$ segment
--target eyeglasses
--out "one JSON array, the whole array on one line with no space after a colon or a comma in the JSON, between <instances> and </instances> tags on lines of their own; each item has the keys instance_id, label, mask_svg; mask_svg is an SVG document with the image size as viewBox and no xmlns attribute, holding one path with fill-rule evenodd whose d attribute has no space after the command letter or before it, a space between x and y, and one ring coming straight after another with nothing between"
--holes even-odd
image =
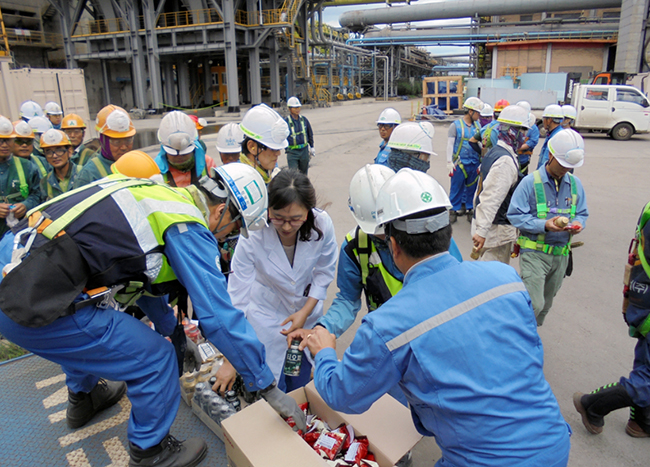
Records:
<instances>
[{"instance_id":1,"label":"eyeglasses","mask_svg":"<svg viewBox=\"0 0 650 467\"><path fill-rule=\"evenodd\" d=\"M9 146L11 142L11 139L7 138L0 138L0 145L5 145Z\"/></svg>"},{"instance_id":2,"label":"eyeglasses","mask_svg":"<svg viewBox=\"0 0 650 467\"><path fill-rule=\"evenodd\" d=\"M389 124L381 124L381 123L377 125L379 129L389 129L393 127L395 125Z\"/></svg>"},{"instance_id":3,"label":"eyeglasses","mask_svg":"<svg viewBox=\"0 0 650 467\"><path fill-rule=\"evenodd\" d=\"M68 149L67 147L57 147L55 148L47 148L43 150L43 154L44 153L46 157L53 157L54 155L61 156L62 156L67 153Z\"/></svg>"},{"instance_id":4,"label":"eyeglasses","mask_svg":"<svg viewBox=\"0 0 650 467\"><path fill-rule=\"evenodd\" d=\"M273 217L269 216L269 219L273 225L280 227L287 223L294 227L298 227L302 225L307 220L306 218L302 219L288 219Z\"/></svg>"},{"instance_id":5,"label":"eyeglasses","mask_svg":"<svg viewBox=\"0 0 650 467\"><path fill-rule=\"evenodd\" d=\"M134 142L134 138L132 135L131 137L121 138L110 138L109 136L109 141L110 145L117 147L130 145Z\"/></svg>"},{"instance_id":6,"label":"eyeglasses","mask_svg":"<svg viewBox=\"0 0 650 467\"><path fill-rule=\"evenodd\" d=\"M19 146L25 145L29 145L33 144L33 139L24 138L26 139L20 138L15 138L14 141L15 144Z\"/></svg>"}]
</instances>

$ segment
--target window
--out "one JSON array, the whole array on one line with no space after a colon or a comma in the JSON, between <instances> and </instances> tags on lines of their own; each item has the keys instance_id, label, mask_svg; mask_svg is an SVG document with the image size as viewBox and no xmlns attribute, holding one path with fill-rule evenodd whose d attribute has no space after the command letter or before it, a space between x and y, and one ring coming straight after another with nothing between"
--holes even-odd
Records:
<instances>
[{"instance_id":1,"label":"window","mask_svg":"<svg viewBox=\"0 0 650 467\"><path fill-rule=\"evenodd\" d=\"M600 76L595 80L593 84L601 85L605 85L609 84L609 80L607 76Z\"/></svg>"},{"instance_id":2,"label":"window","mask_svg":"<svg viewBox=\"0 0 650 467\"><path fill-rule=\"evenodd\" d=\"M225 72L222 72L221 75L221 84L224 86L228 85L227 84L227 80L226 76L227 76Z\"/></svg>"},{"instance_id":3,"label":"window","mask_svg":"<svg viewBox=\"0 0 650 467\"><path fill-rule=\"evenodd\" d=\"M523 22L529 22L533 20L533 15L531 14L529 15L520 15L520 21Z\"/></svg>"},{"instance_id":4,"label":"window","mask_svg":"<svg viewBox=\"0 0 650 467\"><path fill-rule=\"evenodd\" d=\"M603 88L604 89L589 89L585 97L587 100L602 101L607 101L608 99L608 90Z\"/></svg>"},{"instance_id":5,"label":"window","mask_svg":"<svg viewBox=\"0 0 650 467\"><path fill-rule=\"evenodd\" d=\"M620 11L604 11L603 14L603 18L620 18Z\"/></svg>"},{"instance_id":6,"label":"window","mask_svg":"<svg viewBox=\"0 0 650 467\"><path fill-rule=\"evenodd\" d=\"M637 104L643 106L646 100L644 96L635 91L617 88L616 93L616 101L621 102L629 102Z\"/></svg>"},{"instance_id":7,"label":"window","mask_svg":"<svg viewBox=\"0 0 650 467\"><path fill-rule=\"evenodd\" d=\"M574 13L556 13L552 16L557 19L578 19L582 16L580 12L576 12Z\"/></svg>"}]
</instances>

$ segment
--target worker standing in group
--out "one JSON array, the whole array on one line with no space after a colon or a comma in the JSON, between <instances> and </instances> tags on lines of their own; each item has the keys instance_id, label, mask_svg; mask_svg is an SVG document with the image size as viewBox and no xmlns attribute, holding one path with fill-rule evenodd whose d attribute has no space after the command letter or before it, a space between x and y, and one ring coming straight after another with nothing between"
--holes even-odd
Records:
<instances>
[{"instance_id":1,"label":"worker standing in group","mask_svg":"<svg viewBox=\"0 0 650 467\"><path fill-rule=\"evenodd\" d=\"M310 158L315 156L313 132L310 123L306 117L300 115L301 107L301 103L297 97L290 97L287 102L289 113L286 119L290 132L288 139L288 146L286 150L287 161L290 168L296 168L307 176Z\"/></svg>"},{"instance_id":2,"label":"worker standing in group","mask_svg":"<svg viewBox=\"0 0 650 467\"><path fill-rule=\"evenodd\" d=\"M388 166L388 157L391 149L388 145L393 130L402 123L401 117L398 111L389 107L382 111L376 123L382 140L379 146L379 151L373 163Z\"/></svg>"},{"instance_id":3,"label":"worker standing in group","mask_svg":"<svg viewBox=\"0 0 650 467\"><path fill-rule=\"evenodd\" d=\"M386 165L395 172L405 167L420 171L426 173L430 167L430 157L437 154L433 151L432 140L434 133L434 126L429 122L406 122L397 126L392 132L388 144L390 151Z\"/></svg>"},{"instance_id":4,"label":"worker standing in group","mask_svg":"<svg viewBox=\"0 0 650 467\"><path fill-rule=\"evenodd\" d=\"M53 128L50 120L45 117L36 116L30 119L28 124L29 124L33 131L34 137L34 146L33 155L40 157L40 160L45 161L44 156L42 151L40 148L40 138L42 134L49 130Z\"/></svg>"},{"instance_id":5,"label":"worker standing in group","mask_svg":"<svg viewBox=\"0 0 650 467\"><path fill-rule=\"evenodd\" d=\"M127 431L130 467L147 466L196 467L207 452L206 442L198 437L179 442L169 433L180 403L179 368L174 348L163 336L170 336L193 371L202 362L196 346L187 345L185 334L164 296L180 282L186 288L205 336L225 355L243 377L248 390L259 392L284 417L293 416L299 428L305 430L305 418L294 400L277 389L271 372L265 362L265 350L241 311L232 306L218 263L217 239L240 225L243 233L265 226L268 199L262 179L255 171L238 163L213 170L211 176L202 178L201 187L171 188L147 179L113 176L40 205L30 216L33 229L24 221L0 242L0 264L6 274L0 285L0 333L16 344L62 366L68 388L67 424L73 429L86 425L96 413L117 403L127 389L132 408ZM136 301L157 326L155 331L117 308L119 304ZM13 254L14 239L29 252L29 262ZM99 288L103 291L90 297L85 291ZM37 231L42 232L34 238L24 234ZM110 287L107 295L102 286Z\"/></svg>"},{"instance_id":6,"label":"worker standing in group","mask_svg":"<svg viewBox=\"0 0 650 467\"><path fill-rule=\"evenodd\" d=\"M34 144L35 134L29 124L23 120L14 121L14 138L12 144L12 154L32 163L37 170L40 179L45 178L51 167L44 156L38 155L34 153ZM41 136L39 132L39 138Z\"/></svg>"},{"instance_id":7,"label":"worker standing in group","mask_svg":"<svg viewBox=\"0 0 650 467\"><path fill-rule=\"evenodd\" d=\"M562 124L562 129L572 129L576 119L577 113L576 108L571 105L562 105L562 109L564 117Z\"/></svg>"},{"instance_id":8,"label":"worker standing in group","mask_svg":"<svg viewBox=\"0 0 650 467\"><path fill-rule=\"evenodd\" d=\"M240 157L240 162L255 168L260 174L266 184L270 182L276 168L280 151L288 146L287 138L290 132L286 121L275 111L265 104L259 104L248 110L239 126L244 135L244 139L242 143L242 153Z\"/></svg>"},{"instance_id":9,"label":"worker standing in group","mask_svg":"<svg viewBox=\"0 0 650 467\"><path fill-rule=\"evenodd\" d=\"M546 106L546 107L543 113L543 125L547 133L546 136L545 141L540 152L538 162L537 169L543 168L546 164L549 158L549 151L548 144L552 137L560 131L562 130L562 123L564 119L564 113L561 106L553 104Z\"/></svg>"},{"instance_id":10,"label":"worker standing in group","mask_svg":"<svg viewBox=\"0 0 650 467\"><path fill-rule=\"evenodd\" d=\"M40 183L41 197L42 201L46 201L58 196L75 188L74 183L77 176L81 169L71 159L73 148L72 144L68 137L63 131L52 129L41 135L41 147L49 164L52 168L47 175L41 179Z\"/></svg>"},{"instance_id":11,"label":"worker standing in group","mask_svg":"<svg viewBox=\"0 0 650 467\"><path fill-rule=\"evenodd\" d=\"M508 467L525 465L531 467L567 466L570 447L570 428L563 419L556 399L543 373L543 350L540 338L534 326L529 296L514 269L497 262L459 262L448 253L452 231L447 210L450 202L441 186L428 175L407 169L403 169L384 183L378 194L376 208L378 224L384 226L394 262L405 277L402 289L379 309L365 316L350 346L339 362L335 347L335 337L318 325L302 342L300 348L308 348L315 357L314 381L317 391L331 409L348 413L363 413L388 390L399 384L407 398L415 427L422 435L435 437L443 456L435 465Z\"/></svg>"},{"instance_id":12,"label":"worker standing in group","mask_svg":"<svg viewBox=\"0 0 650 467\"><path fill-rule=\"evenodd\" d=\"M587 430L593 434L600 434L603 430L605 416L611 411L630 406L630 415L625 431L629 436L637 438L650 438L650 343L648 334L650 330L650 202L644 208L638 221L633 242L630 249L624 280L623 318L629 327L629 335L637 340L634 355L633 368L628 377L621 377L619 381L601 387L588 394L578 392L574 394L573 399L576 410L581 414L583 423Z\"/></svg>"},{"instance_id":13,"label":"worker standing in group","mask_svg":"<svg viewBox=\"0 0 650 467\"><path fill-rule=\"evenodd\" d=\"M44 117L45 115L42 108L39 104L32 100L27 100L21 104L20 109L20 116L24 121L29 122L32 118L37 116Z\"/></svg>"},{"instance_id":14,"label":"worker standing in group","mask_svg":"<svg viewBox=\"0 0 650 467\"><path fill-rule=\"evenodd\" d=\"M244 135L239 127L239 125L235 123L228 123L222 126L217 135L216 147L219 153L222 164L227 164L239 161L241 153L241 144L244 138Z\"/></svg>"},{"instance_id":15,"label":"worker standing in group","mask_svg":"<svg viewBox=\"0 0 650 467\"><path fill-rule=\"evenodd\" d=\"M69 114L63 117L63 120L61 124L61 129L66 133L70 140L74 149L71 161L81 167L83 167L90 159L96 155L97 151L86 147L83 142L84 141L86 125L81 117L75 114Z\"/></svg>"},{"instance_id":16,"label":"worker standing in group","mask_svg":"<svg viewBox=\"0 0 650 467\"><path fill-rule=\"evenodd\" d=\"M517 238L517 229L512 226L506 215L512 195L521 177L519 169L518 151L524 143L529 123L529 112L517 105L507 107L499 114L498 143L489 150L481 162L479 179L475 202L475 210L471 230L474 249L483 261L499 261L509 265L513 245Z\"/></svg>"},{"instance_id":17,"label":"worker standing in group","mask_svg":"<svg viewBox=\"0 0 650 467\"><path fill-rule=\"evenodd\" d=\"M520 247L520 273L530 295L538 327L542 325L561 286L569 265L572 235L580 233L584 229L588 215L585 193L580 180L569 172L573 169L582 166L584 161L584 142L579 134L571 130L559 130L548 142L549 160L544 167L530 174L523 179L513 194L507 214L508 220L521 232L517 242Z\"/></svg>"},{"instance_id":18,"label":"worker standing in group","mask_svg":"<svg viewBox=\"0 0 650 467\"><path fill-rule=\"evenodd\" d=\"M188 115L179 111L173 111L164 116L157 133L161 148L156 158L156 162L159 167L165 181L169 186L185 187L191 184L198 185L200 179L209 173L212 168L216 167L214 160L206 154L202 147L198 142L198 134L195 123Z\"/></svg>"},{"instance_id":19,"label":"worker standing in group","mask_svg":"<svg viewBox=\"0 0 650 467\"><path fill-rule=\"evenodd\" d=\"M494 109L488 104L484 103L484 107L481 111L479 120L480 130L473 135L469 142L472 147L476 150L481 149L481 157L485 155L491 147L497 144L498 138L498 121L494 116ZM481 146L475 146L480 142Z\"/></svg>"},{"instance_id":20,"label":"worker standing in group","mask_svg":"<svg viewBox=\"0 0 650 467\"><path fill-rule=\"evenodd\" d=\"M465 112L464 117L453 122L449 127L447 149L447 168L451 179L450 196L452 207L449 213L451 223L456 222L458 215L467 215L467 220L471 221L473 214L473 199L476 187L480 154L470 144L469 140L475 134L480 132L478 121L484 105L482 101L474 96L465 100L463 107Z\"/></svg>"},{"instance_id":21,"label":"worker standing in group","mask_svg":"<svg viewBox=\"0 0 650 467\"><path fill-rule=\"evenodd\" d=\"M100 150L96 157L91 158L89 162L83 167L76 180L76 186L80 187L107 176L111 173L111 165L126 153L132 150L136 131L128 114L123 108L113 105L108 105L100 110L96 118L96 130L99 134L100 144Z\"/></svg>"},{"instance_id":22,"label":"worker standing in group","mask_svg":"<svg viewBox=\"0 0 650 467\"><path fill-rule=\"evenodd\" d=\"M12 156L13 141L15 136L14 127L11 121L5 117L0 116L0 238L2 238L12 225L18 220L23 218L27 211L40 203L39 178L36 167L27 159Z\"/></svg>"},{"instance_id":23,"label":"worker standing in group","mask_svg":"<svg viewBox=\"0 0 650 467\"><path fill-rule=\"evenodd\" d=\"M63 116L63 112L60 105L55 102L51 101L45 104L45 115L51 122L54 129L61 129L62 120Z\"/></svg>"}]
</instances>

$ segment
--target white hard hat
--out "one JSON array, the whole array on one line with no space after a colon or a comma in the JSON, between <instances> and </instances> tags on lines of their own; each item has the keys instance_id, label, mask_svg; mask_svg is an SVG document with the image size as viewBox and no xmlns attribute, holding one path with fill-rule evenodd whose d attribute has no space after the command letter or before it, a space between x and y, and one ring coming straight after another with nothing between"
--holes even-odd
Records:
<instances>
[{"instance_id":1,"label":"white hard hat","mask_svg":"<svg viewBox=\"0 0 650 467\"><path fill-rule=\"evenodd\" d=\"M224 165L210 170L210 176L201 178L200 183L203 188L220 198L229 198L235 205L242 217L242 226L239 232L248 239L248 232L262 229L267 226L266 220L268 205L268 196L266 186L259 172L249 165L236 163Z\"/></svg>"},{"instance_id":2,"label":"white hard hat","mask_svg":"<svg viewBox=\"0 0 650 467\"><path fill-rule=\"evenodd\" d=\"M37 116L42 117L44 116L43 110L39 104L31 100L29 100L22 103L20 109L20 115L28 121L32 118Z\"/></svg>"},{"instance_id":3,"label":"white hard hat","mask_svg":"<svg viewBox=\"0 0 650 467\"><path fill-rule=\"evenodd\" d=\"M14 123L14 132L16 137L27 138L34 138L34 132L32 128L29 123L28 123L23 120L20 120Z\"/></svg>"},{"instance_id":4,"label":"white hard hat","mask_svg":"<svg viewBox=\"0 0 650 467\"><path fill-rule=\"evenodd\" d=\"M14 128L12 122L7 118L3 116L0 116L0 138L4 139L13 138L14 136Z\"/></svg>"},{"instance_id":5,"label":"white hard hat","mask_svg":"<svg viewBox=\"0 0 650 467\"><path fill-rule=\"evenodd\" d=\"M198 118L198 121L197 121L200 126L204 127L208 126L208 123L206 119L204 118Z\"/></svg>"},{"instance_id":6,"label":"white hard hat","mask_svg":"<svg viewBox=\"0 0 650 467\"><path fill-rule=\"evenodd\" d=\"M466 110L467 109L478 111L480 112L483 108L484 104L479 98L475 97L470 97L465 100L463 106Z\"/></svg>"},{"instance_id":7,"label":"white hard hat","mask_svg":"<svg viewBox=\"0 0 650 467\"><path fill-rule=\"evenodd\" d=\"M195 123L189 116L182 112L178 111L172 111L163 118L157 133L158 139L162 146L165 152L171 155L179 155L188 154L194 150L195 146L194 142L198 136L198 132Z\"/></svg>"},{"instance_id":8,"label":"white hard hat","mask_svg":"<svg viewBox=\"0 0 650 467\"><path fill-rule=\"evenodd\" d=\"M552 104L545 107L543 114L543 118L553 118L562 119L564 118L564 114L561 106L554 104Z\"/></svg>"},{"instance_id":9,"label":"white hard hat","mask_svg":"<svg viewBox=\"0 0 650 467\"><path fill-rule=\"evenodd\" d=\"M217 138L216 147L219 152L226 153L241 153L241 143L244 138L244 136L237 123L227 123L218 131Z\"/></svg>"},{"instance_id":10,"label":"white hard hat","mask_svg":"<svg viewBox=\"0 0 650 467\"><path fill-rule=\"evenodd\" d=\"M529 128L529 112L525 110L522 106L516 105L509 105L501 112L497 120L498 122L506 124L512 126Z\"/></svg>"},{"instance_id":11,"label":"white hard hat","mask_svg":"<svg viewBox=\"0 0 650 467\"><path fill-rule=\"evenodd\" d=\"M563 105L562 108L564 118L569 118L575 120L577 115L577 113L576 108L571 105Z\"/></svg>"},{"instance_id":12,"label":"white hard hat","mask_svg":"<svg viewBox=\"0 0 650 467\"><path fill-rule=\"evenodd\" d=\"M377 121L375 122L378 124L389 124L398 125L402 123L401 116L398 111L393 108L386 108L381 112Z\"/></svg>"},{"instance_id":13,"label":"white hard hat","mask_svg":"<svg viewBox=\"0 0 650 467\"><path fill-rule=\"evenodd\" d=\"M298 98L293 96L289 98L287 102L287 107L290 108L294 108L301 107L301 104Z\"/></svg>"},{"instance_id":14,"label":"white hard hat","mask_svg":"<svg viewBox=\"0 0 650 467\"><path fill-rule=\"evenodd\" d=\"M518 102L517 101L516 105L526 109L527 112L530 113L532 109L531 104L527 101L523 100Z\"/></svg>"},{"instance_id":15,"label":"white hard hat","mask_svg":"<svg viewBox=\"0 0 650 467\"><path fill-rule=\"evenodd\" d=\"M34 133L41 134L48 130L53 128L52 124L48 118L41 116L37 116L30 119L29 122L30 127L33 129Z\"/></svg>"},{"instance_id":16,"label":"white hard hat","mask_svg":"<svg viewBox=\"0 0 650 467\"><path fill-rule=\"evenodd\" d=\"M563 129L553 136L548 143L549 152L556 158L559 164L566 168L577 168L582 166L584 162L584 141L581 135L572 129Z\"/></svg>"},{"instance_id":17,"label":"white hard hat","mask_svg":"<svg viewBox=\"0 0 650 467\"><path fill-rule=\"evenodd\" d=\"M531 128L536 125L537 121L537 119L535 115L531 112L530 114L529 112L529 128Z\"/></svg>"},{"instance_id":18,"label":"white hard hat","mask_svg":"<svg viewBox=\"0 0 650 467\"><path fill-rule=\"evenodd\" d=\"M265 104L260 104L250 109L244 116L239 126L244 135L256 141L273 150L281 150L288 146L287 138L290 133L289 128L285 120L275 111Z\"/></svg>"},{"instance_id":19,"label":"white hard hat","mask_svg":"<svg viewBox=\"0 0 650 467\"><path fill-rule=\"evenodd\" d=\"M395 228L412 233L433 232L450 224L447 209L451 208L451 204L446 193L440 184L432 177L422 172L413 170L409 168L403 168L383 184L377 196L376 209L377 224L381 227L385 224L410 215L437 208L445 208L444 212L430 218L418 219L411 230L408 225L411 221L407 222L403 229L399 224Z\"/></svg>"},{"instance_id":20,"label":"white hard hat","mask_svg":"<svg viewBox=\"0 0 650 467\"><path fill-rule=\"evenodd\" d=\"M480 116L485 117L491 117L494 115L494 111L492 107L489 104L485 103L482 110L480 112Z\"/></svg>"},{"instance_id":21,"label":"white hard hat","mask_svg":"<svg viewBox=\"0 0 650 467\"><path fill-rule=\"evenodd\" d=\"M51 101L45 104L45 114L48 115L62 115L63 113L61 108L58 103Z\"/></svg>"},{"instance_id":22,"label":"white hard hat","mask_svg":"<svg viewBox=\"0 0 650 467\"><path fill-rule=\"evenodd\" d=\"M406 122L399 125L393 130L388 143L388 147L406 151L410 151L427 153L433 155L438 155L433 151L432 144L432 140L434 132L433 125L428 122Z\"/></svg>"},{"instance_id":23,"label":"white hard hat","mask_svg":"<svg viewBox=\"0 0 650 467\"><path fill-rule=\"evenodd\" d=\"M377 235L383 233L381 229L377 227L376 216L376 200L379 191L384 182L395 174L393 170L383 165L377 164L368 164L355 173L350 183L348 205L353 216L362 231L370 235Z\"/></svg>"}]
</instances>

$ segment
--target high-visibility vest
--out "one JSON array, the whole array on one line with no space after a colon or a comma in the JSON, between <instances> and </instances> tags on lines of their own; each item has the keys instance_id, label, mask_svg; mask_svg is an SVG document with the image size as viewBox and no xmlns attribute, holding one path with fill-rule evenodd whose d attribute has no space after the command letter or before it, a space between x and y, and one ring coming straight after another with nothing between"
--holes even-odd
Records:
<instances>
[{"instance_id":1,"label":"high-visibility vest","mask_svg":"<svg viewBox=\"0 0 650 467\"><path fill-rule=\"evenodd\" d=\"M367 234L358 227L352 232L348 233L346 237L348 244L346 248L350 249L360 267L362 282L368 308L369 311L374 311L398 292L403 286L402 281L394 277L387 269L384 265L374 244Z\"/></svg>"},{"instance_id":2,"label":"high-visibility vest","mask_svg":"<svg viewBox=\"0 0 650 467\"><path fill-rule=\"evenodd\" d=\"M287 122L290 128L289 143L288 149L301 149L307 146L307 137L305 121L303 116L299 116L299 120L301 125L301 131L297 132L296 131L293 121L293 118L289 115L287 118ZM303 144L297 144L297 138L299 135L303 135Z\"/></svg>"}]
</instances>

